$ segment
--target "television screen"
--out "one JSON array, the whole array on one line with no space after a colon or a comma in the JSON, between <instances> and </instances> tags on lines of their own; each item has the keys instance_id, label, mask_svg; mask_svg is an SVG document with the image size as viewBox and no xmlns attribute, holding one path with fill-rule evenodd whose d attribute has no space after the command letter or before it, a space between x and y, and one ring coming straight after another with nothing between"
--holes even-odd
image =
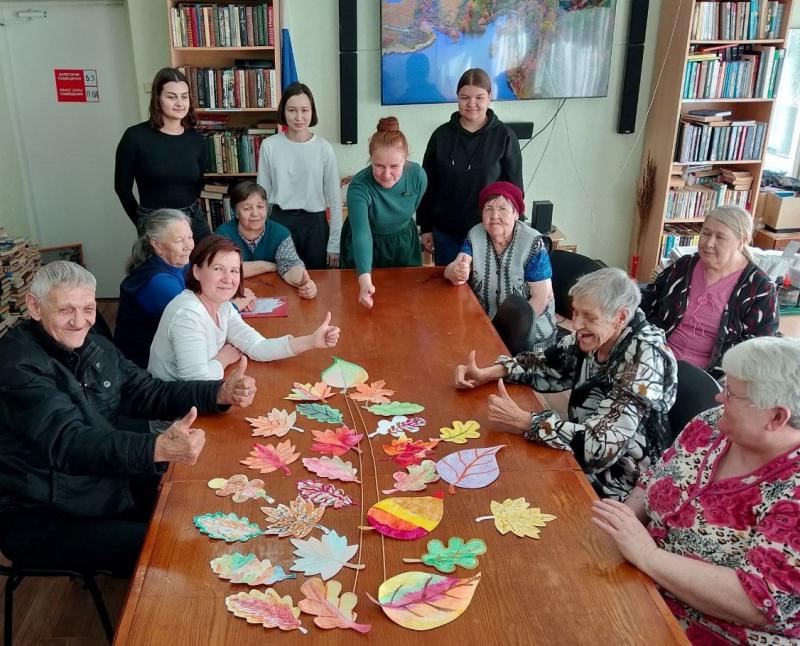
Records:
<instances>
[{"instance_id":1,"label":"television screen","mask_svg":"<svg viewBox=\"0 0 800 646\"><path fill-rule=\"evenodd\" d=\"M468 69L478 67L487 71L493 80L495 99L504 100L603 96L607 94L616 0L382 0L381 27L382 49L382 104L388 105L452 102L456 101L456 85L461 74Z\"/></svg>"}]
</instances>

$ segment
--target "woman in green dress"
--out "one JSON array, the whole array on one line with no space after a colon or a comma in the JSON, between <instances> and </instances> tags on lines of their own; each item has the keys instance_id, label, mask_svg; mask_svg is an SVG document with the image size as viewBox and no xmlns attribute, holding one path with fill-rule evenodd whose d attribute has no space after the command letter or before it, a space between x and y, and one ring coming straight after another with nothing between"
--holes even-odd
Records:
<instances>
[{"instance_id":1,"label":"woman in green dress","mask_svg":"<svg viewBox=\"0 0 800 646\"><path fill-rule=\"evenodd\" d=\"M395 117L387 117L380 120L369 144L370 165L355 175L347 192L348 216L342 229L341 248L342 267L355 268L359 283L359 302L370 309L373 305L373 296L376 290L370 273L374 267L421 267L421 251L417 227L413 217L427 186L427 178L421 165L408 161L408 144Z\"/></svg>"}]
</instances>

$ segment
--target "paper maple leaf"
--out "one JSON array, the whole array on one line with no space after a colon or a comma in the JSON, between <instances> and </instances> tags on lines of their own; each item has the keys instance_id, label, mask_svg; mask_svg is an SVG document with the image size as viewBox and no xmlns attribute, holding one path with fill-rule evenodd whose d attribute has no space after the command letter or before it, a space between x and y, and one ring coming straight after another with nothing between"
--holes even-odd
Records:
<instances>
[{"instance_id":1,"label":"paper maple leaf","mask_svg":"<svg viewBox=\"0 0 800 646\"><path fill-rule=\"evenodd\" d=\"M440 429L440 439L443 441L458 444L466 444L468 439L472 439L480 437L478 430L481 424L474 420L470 420L466 422L456 421L453 422L453 427L444 427Z\"/></svg>"},{"instance_id":2,"label":"paper maple leaf","mask_svg":"<svg viewBox=\"0 0 800 646\"><path fill-rule=\"evenodd\" d=\"M377 404L390 402L389 397L395 394L395 391L384 388L385 384L385 380L379 380L371 383L369 386L365 384L356 384L354 387L356 392L348 394L352 400L369 402Z\"/></svg>"},{"instance_id":3,"label":"paper maple leaf","mask_svg":"<svg viewBox=\"0 0 800 646\"><path fill-rule=\"evenodd\" d=\"M407 467L407 471L402 471L396 472L393 476L395 483L394 489L383 490L383 493L388 495L397 492L420 491L424 490L428 484L439 480L439 476L436 470L436 464L431 460L424 460L421 464L417 465L412 464Z\"/></svg>"},{"instance_id":4,"label":"paper maple leaf","mask_svg":"<svg viewBox=\"0 0 800 646\"><path fill-rule=\"evenodd\" d=\"M270 445L254 444L250 456L241 461L241 463L259 471L263 474L272 472L278 469L282 469L286 475L291 475L291 471L287 465L295 461L300 455L295 449L290 440L285 440L276 446Z\"/></svg>"},{"instance_id":5,"label":"paper maple leaf","mask_svg":"<svg viewBox=\"0 0 800 646\"><path fill-rule=\"evenodd\" d=\"M475 519L479 521L493 519L496 527L501 534L512 533L520 537L529 537L538 539L540 532L538 528L546 526L547 522L554 520L557 516L541 513L540 508L530 508L530 504L523 498L507 499L500 503L492 500L490 506L493 515Z\"/></svg>"},{"instance_id":6,"label":"paper maple leaf","mask_svg":"<svg viewBox=\"0 0 800 646\"><path fill-rule=\"evenodd\" d=\"M363 434L358 434L353 430L345 426L341 426L334 431L330 430L322 431L312 430L315 440L311 447L312 451L335 456L343 455L352 449L361 454L361 449L357 446L363 437Z\"/></svg>"},{"instance_id":7,"label":"paper maple leaf","mask_svg":"<svg viewBox=\"0 0 800 646\"><path fill-rule=\"evenodd\" d=\"M346 495L344 491L335 487L333 484L319 482L309 479L298 481L297 486L299 494L306 500L312 502L317 505L328 506L332 506L335 510L347 506L356 504L351 497Z\"/></svg>"},{"instance_id":8,"label":"paper maple leaf","mask_svg":"<svg viewBox=\"0 0 800 646\"><path fill-rule=\"evenodd\" d=\"M263 592L255 589L226 597L225 601L227 609L238 617L243 618L249 623L262 625L268 628L278 628L282 630L298 630L303 634L307 633L298 618L301 610L293 606L292 598L288 595L282 598L274 589L268 588Z\"/></svg>"},{"instance_id":9,"label":"paper maple leaf","mask_svg":"<svg viewBox=\"0 0 800 646\"><path fill-rule=\"evenodd\" d=\"M383 445L383 449L386 454L390 456L399 464L404 467L419 463L430 455L440 441L439 439L423 440L413 440L409 438L403 433L395 439L393 439L390 445Z\"/></svg>"},{"instance_id":10,"label":"paper maple leaf","mask_svg":"<svg viewBox=\"0 0 800 646\"><path fill-rule=\"evenodd\" d=\"M290 541L295 547L294 553L298 558L291 567L289 571L301 572L307 576L319 575L325 580L333 577L345 566L355 569L361 569L364 565L356 565L348 563L358 551L359 545L347 545L347 538L332 530L320 538L311 537L307 540L294 539Z\"/></svg>"},{"instance_id":11,"label":"paper maple leaf","mask_svg":"<svg viewBox=\"0 0 800 646\"><path fill-rule=\"evenodd\" d=\"M245 418L253 427L252 436L272 436L281 437L287 434L290 430L303 431L295 426L297 416L296 412L289 413L285 410L280 410L274 407L272 411L265 416L261 416L254 418L247 417Z\"/></svg>"},{"instance_id":12,"label":"paper maple leaf","mask_svg":"<svg viewBox=\"0 0 800 646\"><path fill-rule=\"evenodd\" d=\"M292 393L283 399L299 401L324 401L334 395L334 393L330 386L324 382L317 382L312 386L310 383L302 384L296 381L293 385Z\"/></svg>"},{"instance_id":13,"label":"paper maple leaf","mask_svg":"<svg viewBox=\"0 0 800 646\"><path fill-rule=\"evenodd\" d=\"M262 507L261 511L265 514L268 525L264 534L271 535L276 535L280 538L291 536L302 538L309 534L324 514L325 506L315 507L313 503L306 501L299 495L289 505L279 504L276 508Z\"/></svg>"},{"instance_id":14,"label":"paper maple leaf","mask_svg":"<svg viewBox=\"0 0 800 646\"><path fill-rule=\"evenodd\" d=\"M302 463L309 470L321 477L332 479L336 479L348 482L360 482L356 477L357 471L349 461L345 462L339 457L330 457L324 456L320 458L303 458Z\"/></svg>"},{"instance_id":15,"label":"paper maple leaf","mask_svg":"<svg viewBox=\"0 0 800 646\"><path fill-rule=\"evenodd\" d=\"M326 584L317 577L306 581L299 589L306 597L298 602L298 606L303 613L315 615L314 623L321 628L326 629L339 628L355 630L363 634L368 633L371 629L371 624L359 624L355 621L357 617L353 610L357 601L356 595L351 592L346 592L340 596L342 585L336 581L330 581Z\"/></svg>"}]
</instances>

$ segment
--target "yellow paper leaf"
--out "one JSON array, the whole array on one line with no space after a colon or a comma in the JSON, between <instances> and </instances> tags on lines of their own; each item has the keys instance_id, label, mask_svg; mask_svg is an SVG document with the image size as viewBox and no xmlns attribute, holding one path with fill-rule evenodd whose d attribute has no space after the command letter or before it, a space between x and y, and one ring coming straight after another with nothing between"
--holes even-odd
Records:
<instances>
[{"instance_id":1,"label":"yellow paper leaf","mask_svg":"<svg viewBox=\"0 0 800 646\"><path fill-rule=\"evenodd\" d=\"M539 539L539 528L545 526L550 521L555 520L556 516L542 513L539 508L530 508L530 504L523 498L507 499L501 503L492 500L490 506L496 527L501 534L511 532L517 536Z\"/></svg>"},{"instance_id":2,"label":"yellow paper leaf","mask_svg":"<svg viewBox=\"0 0 800 646\"><path fill-rule=\"evenodd\" d=\"M458 444L466 444L468 439L472 439L480 437L478 430L481 424L474 420L469 420L465 422L457 421L453 421L453 427L444 427L440 429L440 439L443 441Z\"/></svg>"}]
</instances>

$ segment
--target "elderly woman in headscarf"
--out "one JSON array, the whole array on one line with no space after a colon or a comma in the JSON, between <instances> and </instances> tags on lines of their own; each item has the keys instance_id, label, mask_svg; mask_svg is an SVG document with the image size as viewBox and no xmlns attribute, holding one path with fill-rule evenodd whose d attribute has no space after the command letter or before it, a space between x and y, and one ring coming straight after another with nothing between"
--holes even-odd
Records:
<instances>
[{"instance_id":1,"label":"elderly woman in headscarf","mask_svg":"<svg viewBox=\"0 0 800 646\"><path fill-rule=\"evenodd\" d=\"M663 331L647 322L638 306L641 294L633 281L619 268L605 268L581 277L571 289L574 332L543 352L525 352L514 357L500 356L492 366L478 368L473 350L466 365L457 365L455 379L457 388L474 388L491 381L498 381L499 395L489 395L488 414L490 422L506 430L523 434L526 439L555 448L572 451L598 494L608 498L624 499L630 492L642 472L661 455L669 440L668 411L675 400L677 377L676 360L666 344ZM523 410L507 394L502 380L527 384L539 392L556 392L572 389L566 420L550 409L539 413Z\"/></svg>"},{"instance_id":2,"label":"elderly woman in headscarf","mask_svg":"<svg viewBox=\"0 0 800 646\"><path fill-rule=\"evenodd\" d=\"M779 319L775 287L769 276L755 265L747 245L751 240L753 224L751 216L738 206L723 206L715 209L706 216L700 232L699 250L696 254L683 257L662 272L643 292L642 308L648 320L665 330L668 343L678 359L686 361L708 372L717 379L721 376L720 361L726 350L747 339L762 336L774 336L778 330Z\"/></svg>"},{"instance_id":3,"label":"elderly woman in headscarf","mask_svg":"<svg viewBox=\"0 0 800 646\"><path fill-rule=\"evenodd\" d=\"M552 269L548 253L540 233L520 220L520 215L524 213L524 201L522 191L514 184L502 181L490 184L480 191L479 202L482 222L471 228L456 259L445 267L444 276L455 285L469 284L487 315L492 319L502 310L509 296L516 295L528 301L534 314L527 345L529 349L545 349L556 341L556 328L552 280Z\"/></svg>"},{"instance_id":4,"label":"elderly woman in headscarf","mask_svg":"<svg viewBox=\"0 0 800 646\"><path fill-rule=\"evenodd\" d=\"M747 340L727 352L721 361L727 384L716 400L722 405L692 419L661 459L645 473L625 502L599 501L594 504L594 523L614 539L624 557L658 583L669 605L693 644L790 644L800 640L800 343L790 339L762 338Z\"/></svg>"}]
</instances>

